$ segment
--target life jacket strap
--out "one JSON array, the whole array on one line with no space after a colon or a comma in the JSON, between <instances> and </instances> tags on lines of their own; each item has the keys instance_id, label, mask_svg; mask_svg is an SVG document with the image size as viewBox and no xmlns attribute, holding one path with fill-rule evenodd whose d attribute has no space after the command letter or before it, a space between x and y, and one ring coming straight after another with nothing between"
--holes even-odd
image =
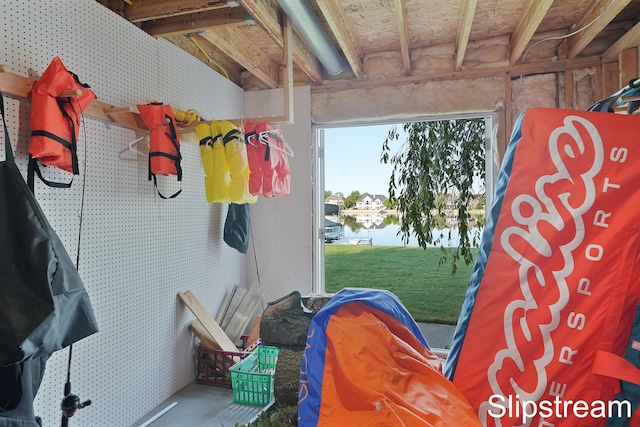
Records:
<instances>
[{"instance_id":1,"label":"life jacket strap","mask_svg":"<svg viewBox=\"0 0 640 427\"><path fill-rule=\"evenodd\" d=\"M182 190L182 186L180 182L180 188L177 192L170 196L164 196L160 191L157 186L157 181L156 176L154 173L152 176L153 178L154 186L159 196L163 199L170 199L174 198L180 194Z\"/></svg>"},{"instance_id":2,"label":"life jacket strap","mask_svg":"<svg viewBox=\"0 0 640 427\"><path fill-rule=\"evenodd\" d=\"M70 188L73 182L73 175L70 182L66 183L60 182L50 181L44 178L42 174L39 166L37 161L29 153L29 159L27 171L27 182L28 186L32 193L36 194L35 193L34 172L44 184L50 187L55 188Z\"/></svg>"}]
</instances>

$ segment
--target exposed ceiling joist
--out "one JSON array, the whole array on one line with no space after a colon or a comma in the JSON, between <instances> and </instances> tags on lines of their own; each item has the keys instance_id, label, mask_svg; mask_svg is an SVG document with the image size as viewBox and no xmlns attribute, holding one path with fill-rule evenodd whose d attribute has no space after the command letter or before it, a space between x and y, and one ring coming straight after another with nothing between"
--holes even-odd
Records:
<instances>
[{"instance_id":1,"label":"exposed ceiling joist","mask_svg":"<svg viewBox=\"0 0 640 427\"><path fill-rule=\"evenodd\" d=\"M271 60L266 56L256 52L255 47L242 37L236 34L234 28L223 28L215 30L207 30L203 37L212 43L226 54L244 67L266 85L271 88L277 88L279 84L279 64Z\"/></svg>"},{"instance_id":2,"label":"exposed ceiling joist","mask_svg":"<svg viewBox=\"0 0 640 427\"><path fill-rule=\"evenodd\" d=\"M285 18L282 6L291 4L275 0L125 0L96 0L156 37L163 36L247 90L281 87L292 80L282 77L282 71L294 76L296 85L311 85L314 90L332 90L369 84L379 87L411 82L456 78L464 79L479 75L503 76L516 69L524 73L523 56L531 44L550 35L574 34L564 40L564 49L554 49L559 42L541 45L529 62L552 58L544 67L531 67L541 73L562 69L565 63L583 64L583 57L596 58L602 66L618 61L620 53L640 45L640 0L486 0L455 0L455 7L446 0L304 0L310 12L316 16L308 19L302 28L294 28L291 38L285 43L284 28ZM311 33L327 32L330 45L350 68L338 71L325 69L318 58L324 58L324 48L317 51L313 38L308 42L301 37L313 26ZM208 41L197 35L209 31ZM403 58L401 65L387 58ZM364 55L371 59L365 70ZM191 33L199 45L186 38ZM282 61L293 61L293 70ZM247 25L245 13L255 24ZM257 78L248 77L249 72Z\"/></svg>"},{"instance_id":3,"label":"exposed ceiling joist","mask_svg":"<svg viewBox=\"0 0 640 427\"><path fill-rule=\"evenodd\" d=\"M204 11L143 22L140 27L152 36L159 37L163 37L171 35L204 31L216 27L222 27L246 25L248 15L246 11L239 7Z\"/></svg>"},{"instance_id":4,"label":"exposed ceiling joist","mask_svg":"<svg viewBox=\"0 0 640 427\"><path fill-rule=\"evenodd\" d=\"M229 58L218 49L209 41L198 35L192 35L199 45L198 47L187 35L175 35L171 36L167 36L166 39L187 52L209 66L235 83L241 85L240 76L240 67L238 63ZM213 57L217 57L216 64L212 63L208 60ZM200 51L200 46L204 51Z\"/></svg>"},{"instance_id":5,"label":"exposed ceiling joist","mask_svg":"<svg viewBox=\"0 0 640 427\"><path fill-rule=\"evenodd\" d=\"M460 70L462 65L467 46L475 12L477 5L477 0L465 0L464 10L461 19L460 28L458 32L456 47L456 53L455 70Z\"/></svg>"},{"instance_id":6,"label":"exposed ceiling joist","mask_svg":"<svg viewBox=\"0 0 640 427\"><path fill-rule=\"evenodd\" d=\"M602 56L604 62L607 62L617 60L619 54L625 49L635 46L640 46L640 22L635 25L608 49L604 53Z\"/></svg>"},{"instance_id":7,"label":"exposed ceiling joist","mask_svg":"<svg viewBox=\"0 0 640 427\"><path fill-rule=\"evenodd\" d=\"M164 18L184 14L229 7L227 0L211 0L204 2L201 0L166 0L144 1L137 0L131 2L125 6L125 15L126 19L132 22L138 22Z\"/></svg>"},{"instance_id":8,"label":"exposed ceiling joist","mask_svg":"<svg viewBox=\"0 0 640 427\"><path fill-rule=\"evenodd\" d=\"M511 44L510 65L515 64L520 58L552 4L554 0L530 0L527 5L522 14L518 25L511 36Z\"/></svg>"},{"instance_id":9,"label":"exposed ceiling joist","mask_svg":"<svg viewBox=\"0 0 640 427\"><path fill-rule=\"evenodd\" d=\"M407 76L411 75L410 44L406 4L406 0L395 0L395 8L400 40L400 44L403 61L405 75Z\"/></svg>"},{"instance_id":10,"label":"exposed ceiling joist","mask_svg":"<svg viewBox=\"0 0 640 427\"><path fill-rule=\"evenodd\" d=\"M283 29L279 21L277 14L277 10L266 0L239 0L240 4L251 16L254 20L279 47L284 48L283 35ZM294 32L293 37L293 58L296 64L309 78L313 83L319 83L323 81L322 73L319 62L299 35Z\"/></svg>"},{"instance_id":11,"label":"exposed ceiling joist","mask_svg":"<svg viewBox=\"0 0 640 427\"><path fill-rule=\"evenodd\" d=\"M326 19L338 42L356 78L362 78L363 72L363 64L361 56L350 32L344 14L338 7L335 0L317 0L318 5Z\"/></svg>"},{"instance_id":12,"label":"exposed ceiling joist","mask_svg":"<svg viewBox=\"0 0 640 427\"><path fill-rule=\"evenodd\" d=\"M589 26L584 30L568 39L568 58L576 58L602 30L632 1L630 0L597 0L587 12L580 22L576 26L575 31Z\"/></svg>"}]
</instances>

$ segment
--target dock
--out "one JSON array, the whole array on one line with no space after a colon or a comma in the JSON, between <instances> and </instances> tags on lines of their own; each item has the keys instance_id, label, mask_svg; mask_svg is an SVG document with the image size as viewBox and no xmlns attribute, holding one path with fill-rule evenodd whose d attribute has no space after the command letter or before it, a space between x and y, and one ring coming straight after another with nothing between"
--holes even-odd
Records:
<instances>
[{"instance_id":1,"label":"dock","mask_svg":"<svg viewBox=\"0 0 640 427\"><path fill-rule=\"evenodd\" d=\"M372 245L372 238L352 238L348 240L348 244L353 245Z\"/></svg>"}]
</instances>

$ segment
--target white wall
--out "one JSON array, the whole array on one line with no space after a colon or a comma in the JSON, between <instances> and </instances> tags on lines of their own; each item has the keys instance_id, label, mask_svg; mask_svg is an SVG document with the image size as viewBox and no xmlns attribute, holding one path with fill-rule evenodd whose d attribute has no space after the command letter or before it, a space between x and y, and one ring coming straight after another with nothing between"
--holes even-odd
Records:
<instances>
[{"instance_id":1,"label":"white wall","mask_svg":"<svg viewBox=\"0 0 640 427\"><path fill-rule=\"evenodd\" d=\"M266 290L264 301L270 302L296 290L304 295L312 292L312 258L314 244L312 214L312 168L313 158L310 101L310 87L295 87L294 92L294 124L279 126L286 140L294 152L294 156L289 158L291 173L291 191L288 197L261 198L251 209L252 232L255 244L256 264L252 244L247 254L247 277L249 282L260 280ZM275 114L283 114L283 90L278 89L267 91L245 93L246 117L266 116L275 110Z\"/></svg>"},{"instance_id":2,"label":"white wall","mask_svg":"<svg viewBox=\"0 0 640 427\"><path fill-rule=\"evenodd\" d=\"M79 270L92 301L100 331L74 345L72 369L72 392L94 403L74 416L71 424L82 426L128 426L194 378L193 339L187 328L194 316L177 300L176 292L190 289L215 314L226 291L236 283L246 284L245 256L228 247L221 238L227 207L206 204L198 146L182 143L184 177L182 194L173 200L160 200L147 178L147 160L122 161L117 154L141 133L86 117L80 136L79 153L81 175L75 179L72 189L51 189L38 182L35 195L73 260L80 250ZM168 42L153 38L94 1L62 0L0 1L0 64L8 64L14 73L37 79L55 55L105 102L122 107L157 99L182 109L195 108L206 118L240 118L244 111L243 90ZM45 426L59 426L61 400L66 373L67 349L52 356L36 401L36 413L44 418ZM25 172L29 124L29 102L6 99L8 125L20 169ZM274 211L274 206L288 208L290 201L275 201L269 206L269 213L277 218L268 225L270 234L281 219ZM80 249L78 244L80 205L84 179L86 186ZM175 177L166 178L166 193L177 186ZM297 152L304 162L304 149ZM261 227L255 233L262 238ZM295 192L303 191L295 184Z\"/></svg>"}]
</instances>

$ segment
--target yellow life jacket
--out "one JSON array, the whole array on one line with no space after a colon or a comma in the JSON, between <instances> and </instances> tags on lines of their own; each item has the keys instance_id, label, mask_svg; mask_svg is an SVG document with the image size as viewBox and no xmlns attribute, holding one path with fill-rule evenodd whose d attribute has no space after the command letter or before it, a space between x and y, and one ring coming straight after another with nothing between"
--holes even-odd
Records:
<instances>
[{"instance_id":1,"label":"yellow life jacket","mask_svg":"<svg viewBox=\"0 0 640 427\"><path fill-rule=\"evenodd\" d=\"M213 121L211 125L203 124L197 126L196 131L200 146L201 159L205 175L204 181L205 185L206 198L209 203L213 202L243 204L257 202L257 197L250 194L248 189L249 169L246 151L246 147L243 136L239 129L229 121Z\"/></svg>"},{"instance_id":2,"label":"yellow life jacket","mask_svg":"<svg viewBox=\"0 0 640 427\"><path fill-rule=\"evenodd\" d=\"M223 140L227 162L230 174L229 191L229 195L232 202L237 204L254 203L257 201L257 196L253 196L249 191L249 177L250 173L245 140L242 131L229 121L220 121L219 125Z\"/></svg>"}]
</instances>

